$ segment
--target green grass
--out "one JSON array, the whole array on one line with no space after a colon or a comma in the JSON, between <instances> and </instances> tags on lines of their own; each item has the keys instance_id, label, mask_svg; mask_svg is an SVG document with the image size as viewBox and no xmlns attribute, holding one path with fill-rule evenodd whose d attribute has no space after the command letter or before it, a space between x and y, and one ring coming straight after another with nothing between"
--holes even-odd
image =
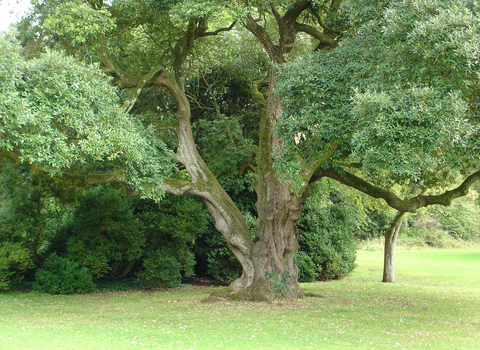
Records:
<instances>
[{"instance_id":1,"label":"green grass","mask_svg":"<svg viewBox=\"0 0 480 350\"><path fill-rule=\"evenodd\" d=\"M382 252L358 251L358 268L348 277L340 281L304 284L305 291L322 297L310 297L297 301L280 301L273 304L242 302L222 302L206 304L200 302L214 288L150 292L126 292L77 296L51 296L12 292L0 294L0 345L4 349L248 349L480 349L480 249L465 250L442 250L397 252L397 284L380 284L382 269Z\"/></svg>"}]
</instances>

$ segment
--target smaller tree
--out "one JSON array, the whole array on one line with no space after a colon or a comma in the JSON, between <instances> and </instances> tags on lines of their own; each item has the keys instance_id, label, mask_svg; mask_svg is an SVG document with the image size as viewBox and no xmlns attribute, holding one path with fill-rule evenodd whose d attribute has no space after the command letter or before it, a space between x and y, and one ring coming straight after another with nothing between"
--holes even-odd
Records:
<instances>
[{"instance_id":1,"label":"smaller tree","mask_svg":"<svg viewBox=\"0 0 480 350\"><path fill-rule=\"evenodd\" d=\"M428 2L420 1L374 3L365 7L373 9L379 4L385 6L365 21L364 10L349 13L353 22L364 22L334 50L307 55L291 62L280 73L276 92L284 100L285 110L276 131L286 141L277 149L279 162L277 167L286 179L294 179L293 189L302 189L305 183L328 177L361 191L375 198L381 198L398 211L386 233L385 260L385 281L393 281L394 251L401 218L405 212L415 212L418 208L434 205L449 205L456 198L466 195L469 189L480 177L478 166L480 150L479 72L478 51L480 21L476 5L459 1L436 0ZM444 192L458 172L468 175L458 187ZM303 169L320 162L324 162L312 173ZM418 189L402 199L410 187Z\"/></svg>"}]
</instances>

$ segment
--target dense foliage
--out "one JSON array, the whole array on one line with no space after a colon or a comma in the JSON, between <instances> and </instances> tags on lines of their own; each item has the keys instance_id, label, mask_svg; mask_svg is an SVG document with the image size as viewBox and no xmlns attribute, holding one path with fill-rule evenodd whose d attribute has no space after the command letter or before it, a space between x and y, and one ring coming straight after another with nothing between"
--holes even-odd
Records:
<instances>
[{"instance_id":1,"label":"dense foliage","mask_svg":"<svg viewBox=\"0 0 480 350\"><path fill-rule=\"evenodd\" d=\"M303 166L317 157L320 150L328 149L329 145L339 144L339 148L332 160L342 160L361 164L362 174L370 176L378 183L408 185L411 181L428 190L445 181L446 171L468 168L477 158L479 142L478 91L478 60L475 45L480 42L478 34L479 21L474 10L461 1L440 1L391 1L388 8L363 24L336 49L329 52L317 52L299 57L282 70L277 87L277 93L284 98L286 112L278 125L278 132L284 135L286 141L283 169L292 177L298 176ZM297 140L291 135L302 135Z\"/></svg>"},{"instance_id":2,"label":"dense foliage","mask_svg":"<svg viewBox=\"0 0 480 350\"><path fill-rule=\"evenodd\" d=\"M338 278L345 276L355 268L356 244L354 233L359 230L359 222L354 212L356 208L350 206L340 197L338 192L331 192L329 198L323 201L319 198L315 196L307 199L303 207L303 217L298 221L299 232L299 249L309 257L314 264L316 273L315 278L323 280ZM308 260L303 255L303 259L308 261L304 264L309 264Z\"/></svg>"},{"instance_id":3,"label":"dense foliage","mask_svg":"<svg viewBox=\"0 0 480 350\"><path fill-rule=\"evenodd\" d=\"M41 268L37 270L35 276L36 280L33 285L33 289L40 292L51 294L79 294L93 292L95 291L95 285L91 273L86 267L82 267L77 263L68 258L60 257L54 253L48 257Z\"/></svg>"}]
</instances>

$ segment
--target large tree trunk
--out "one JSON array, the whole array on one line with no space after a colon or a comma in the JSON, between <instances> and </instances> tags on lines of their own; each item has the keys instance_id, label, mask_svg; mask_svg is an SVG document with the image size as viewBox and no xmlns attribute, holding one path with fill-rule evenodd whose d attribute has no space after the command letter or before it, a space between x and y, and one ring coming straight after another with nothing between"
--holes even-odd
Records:
<instances>
[{"instance_id":1,"label":"large tree trunk","mask_svg":"<svg viewBox=\"0 0 480 350\"><path fill-rule=\"evenodd\" d=\"M275 72L272 68L270 72L269 95L267 109L261 116L259 132L259 150L257 156L257 172L258 180L252 185L258 195L256 204L259 222L259 226L256 233L256 240L252 252L252 258L255 270L254 283L250 288L254 299L267 300L275 296L288 297L300 297L304 295L298 284L298 269L294 262L294 258L298 248L296 222L301 216L301 204L304 198L291 192L288 183L281 183L276 176L273 166L273 153L274 147L281 147L281 141L274 137L273 127L275 122L283 112L282 103L273 93L275 82Z\"/></svg>"},{"instance_id":2,"label":"large tree trunk","mask_svg":"<svg viewBox=\"0 0 480 350\"><path fill-rule=\"evenodd\" d=\"M298 248L296 221L301 217L301 198L291 193L287 185L280 183L275 179L273 173L271 178L266 181L261 176L256 186L258 197L257 205L259 220L259 225L256 235L257 240L254 245L252 252L252 258L255 270L254 281L250 295L255 299L267 301L275 297L303 297L304 295L298 284L298 269L294 262L294 258Z\"/></svg>"},{"instance_id":3,"label":"large tree trunk","mask_svg":"<svg viewBox=\"0 0 480 350\"><path fill-rule=\"evenodd\" d=\"M405 212L398 211L391 224L387 229L385 233L384 258L384 263L383 278L382 282L389 283L395 283L395 257L396 241L402 225L402 219Z\"/></svg>"}]
</instances>

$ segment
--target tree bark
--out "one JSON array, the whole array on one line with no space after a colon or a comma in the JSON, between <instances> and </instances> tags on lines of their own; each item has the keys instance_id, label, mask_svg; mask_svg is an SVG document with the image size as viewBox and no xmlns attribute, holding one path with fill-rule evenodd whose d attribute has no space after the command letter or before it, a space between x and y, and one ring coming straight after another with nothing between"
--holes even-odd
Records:
<instances>
[{"instance_id":1,"label":"tree bark","mask_svg":"<svg viewBox=\"0 0 480 350\"><path fill-rule=\"evenodd\" d=\"M258 179L252 186L257 194L257 201L256 205L259 221L259 226L256 233L256 240L251 254L254 265L254 282L247 294L255 299L267 301L276 296L287 297L303 297L304 295L298 283L298 269L294 262L294 258L298 247L296 222L301 216L301 204L306 195L299 195L292 193L288 183L279 181L273 167L273 152L275 147L281 147L281 140L274 137L274 124L283 113L282 102L274 95L273 91L275 84L275 72L272 68L270 72L269 94L266 113L261 114L259 132L259 150L257 156L257 173Z\"/></svg>"},{"instance_id":2,"label":"tree bark","mask_svg":"<svg viewBox=\"0 0 480 350\"><path fill-rule=\"evenodd\" d=\"M388 228L385 233L384 258L383 278L382 282L389 283L395 283L395 255L396 243L402 224L402 219L405 213L406 212L398 211L391 224Z\"/></svg>"}]
</instances>

